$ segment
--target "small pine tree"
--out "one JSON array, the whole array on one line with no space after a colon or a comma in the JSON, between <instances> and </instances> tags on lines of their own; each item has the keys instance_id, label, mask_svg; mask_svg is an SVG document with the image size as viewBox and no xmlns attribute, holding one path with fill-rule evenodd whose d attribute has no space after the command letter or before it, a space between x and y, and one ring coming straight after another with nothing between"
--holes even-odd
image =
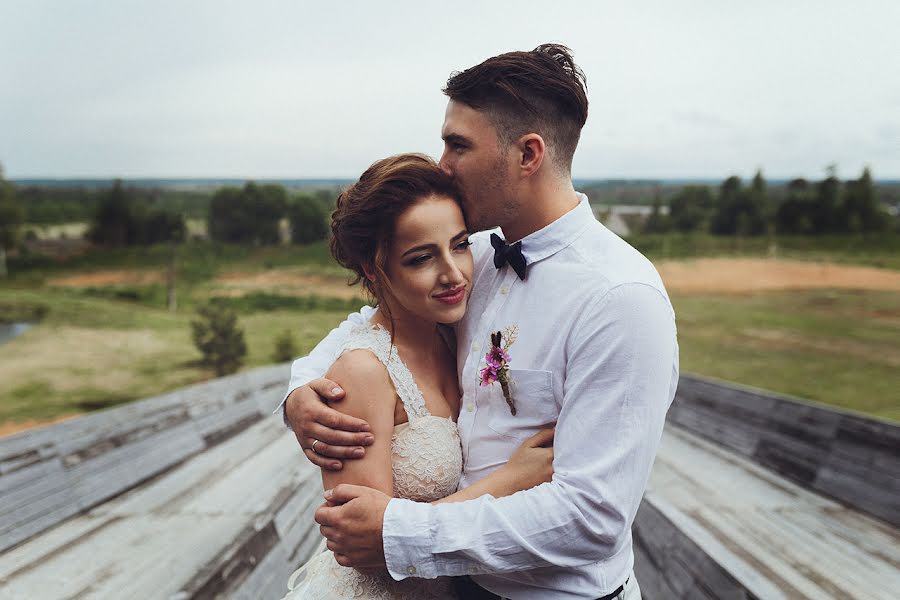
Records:
<instances>
[{"instance_id":1,"label":"small pine tree","mask_svg":"<svg viewBox=\"0 0 900 600\"><path fill-rule=\"evenodd\" d=\"M281 335L276 338L274 351L272 357L275 362L286 362L292 360L296 357L297 353L295 340L292 334L289 330L285 330Z\"/></svg>"},{"instance_id":2,"label":"small pine tree","mask_svg":"<svg viewBox=\"0 0 900 600\"><path fill-rule=\"evenodd\" d=\"M225 307L215 303L210 303L197 309L201 320L191 322L193 342L203 355L203 363L215 369L217 376L233 373L239 369L247 352L246 344L244 339L243 330L237 327L237 317L235 313Z\"/></svg>"}]
</instances>

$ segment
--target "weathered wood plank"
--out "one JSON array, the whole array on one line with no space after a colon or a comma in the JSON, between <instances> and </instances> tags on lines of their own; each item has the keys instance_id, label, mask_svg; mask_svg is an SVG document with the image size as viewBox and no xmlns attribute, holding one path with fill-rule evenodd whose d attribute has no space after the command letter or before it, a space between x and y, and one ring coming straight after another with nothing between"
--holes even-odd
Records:
<instances>
[{"instance_id":1,"label":"weathered wood plank","mask_svg":"<svg viewBox=\"0 0 900 600\"><path fill-rule=\"evenodd\" d=\"M900 511L895 500L900 494L900 426L810 402L785 397L742 386L709 380L689 375L683 375L668 418L669 422L731 449L804 486L830 496L900 527Z\"/></svg>"},{"instance_id":2,"label":"weathered wood plank","mask_svg":"<svg viewBox=\"0 0 900 600\"><path fill-rule=\"evenodd\" d=\"M240 434L192 458L172 470L4 554L4 559L20 566L16 569L0 570L0 585L14 597L157 598L182 597L245 597L255 585L283 595L288 573L307 557L292 558L296 546L317 530L307 511L320 503L318 471L299 459L295 440L276 418L268 418ZM285 543L279 530L288 530L291 543ZM306 512L301 520L295 513ZM265 571L256 571L265 563Z\"/></svg>"},{"instance_id":3,"label":"weathered wood plank","mask_svg":"<svg viewBox=\"0 0 900 600\"><path fill-rule=\"evenodd\" d=\"M287 365L279 365L225 378L61 423L57 425L0 439L0 552L22 542L30 536L73 515L90 508L174 467L189 458L244 431L259 420L267 417L280 398L288 371Z\"/></svg>"},{"instance_id":4,"label":"weathered wood plank","mask_svg":"<svg viewBox=\"0 0 900 600\"><path fill-rule=\"evenodd\" d=\"M841 597L892 598L887 590L900 588L900 533L892 526L863 516L848 508L784 480L752 462L672 426L666 429L644 502L654 508L708 556L753 595L760 598L816 599ZM668 586L680 595L690 577L662 559L657 559ZM701 559L679 560L677 552L665 548L662 553L686 568L703 563ZM715 595L728 592L729 584L717 592L707 585L711 576L693 576L694 581ZM647 554L661 549L653 548L652 536L644 536ZM644 528L659 527L660 517L650 520Z\"/></svg>"}]
</instances>

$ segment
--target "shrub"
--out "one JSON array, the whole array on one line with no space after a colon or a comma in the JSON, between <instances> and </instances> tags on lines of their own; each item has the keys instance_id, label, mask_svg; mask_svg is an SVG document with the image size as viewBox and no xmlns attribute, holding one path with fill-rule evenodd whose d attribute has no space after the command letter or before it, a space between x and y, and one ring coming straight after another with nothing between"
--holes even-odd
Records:
<instances>
[{"instance_id":1,"label":"shrub","mask_svg":"<svg viewBox=\"0 0 900 600\"><path fill-rule=\"evenodd\" d=\"M217 376L233 373L239 369L247 352L243 330L237 327L237 317L235 313L227 308L215 303L210 303L197 309L201 320L191 322L193 342L203 355L203 361L204 365L214 368Z\"/></svg>"},{"instance_id":2,"label":"shrub","mask_svg":"<svg viewBox=\"0 0 900 600\"><path fill-rule=\"evenodd\" d=\"M281 335L276 338L274 351L272 357L275 362L285 362L293 360L296 356L297 352L295 340L292 334L289 330L285 330Z\"/></svg>"}]
</instances>

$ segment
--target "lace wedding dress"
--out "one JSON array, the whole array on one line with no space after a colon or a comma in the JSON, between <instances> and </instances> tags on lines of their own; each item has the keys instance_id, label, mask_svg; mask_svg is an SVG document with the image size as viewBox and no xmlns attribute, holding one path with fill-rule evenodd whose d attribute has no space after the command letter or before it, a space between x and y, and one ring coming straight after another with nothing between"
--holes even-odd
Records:
<instances>
[{"instance_id":1,"label":"lace wedding dress","mask_svg":"<svg viewBox=\"0 0 900 600\"><path fill-rule=\"evenodd\" d=\"M432 416L427 410L424 399L409 370L399 357L396 348L392 347L389 333L379 325L355 327L343 345L342 352L357 349L368 349L384 364L408 417L408 422L395 426L392 439L393 497L429 502L448 496L456 491L462 467L461 445L456 425L450 418ZM427 579L408 578L398 582L385 572L379 575L364 575L351 568L342 567L335 560L332 552L324 550L291 575L288 586L291 591L282 600L350 600L440 600L456 598L449 578Z\"/></svg>"}]
</instances>

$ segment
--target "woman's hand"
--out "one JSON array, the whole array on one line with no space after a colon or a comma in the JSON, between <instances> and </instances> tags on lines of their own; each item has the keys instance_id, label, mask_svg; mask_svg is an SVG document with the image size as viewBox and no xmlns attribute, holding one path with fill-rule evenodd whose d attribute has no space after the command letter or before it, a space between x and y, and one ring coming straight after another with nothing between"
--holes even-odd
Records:
<instances>
[{"instance_id":1,"label":"woman's hand","mask_svg":"<svg viewBox=\"0 0 900 600\"><path fill-rule=\"evenodd\" d=\"M285 420L294 432L297 439L307 458L314 464L324 469L338 472L343 466L343 460L364 458L366 452L365 447L371 445L374 441L367 421L336 411L325 403L343 401L344 391L330 379L320 378L292 391L285 403Z\"/></svg>"},{"instance_id":2,"label":"woman's hand","mask_svg":"<svg viewBox=\"0 0 900 600\"><path fill-rule=\"evenodd\" d=\"M506 472L512 485L511 493L535 487L543 483L551 481L553 473L553 459L554 455L552 446L555 429L545 429L524 441L512 455L507 463L503 468Z\"/></svg>"}]
</instances>

